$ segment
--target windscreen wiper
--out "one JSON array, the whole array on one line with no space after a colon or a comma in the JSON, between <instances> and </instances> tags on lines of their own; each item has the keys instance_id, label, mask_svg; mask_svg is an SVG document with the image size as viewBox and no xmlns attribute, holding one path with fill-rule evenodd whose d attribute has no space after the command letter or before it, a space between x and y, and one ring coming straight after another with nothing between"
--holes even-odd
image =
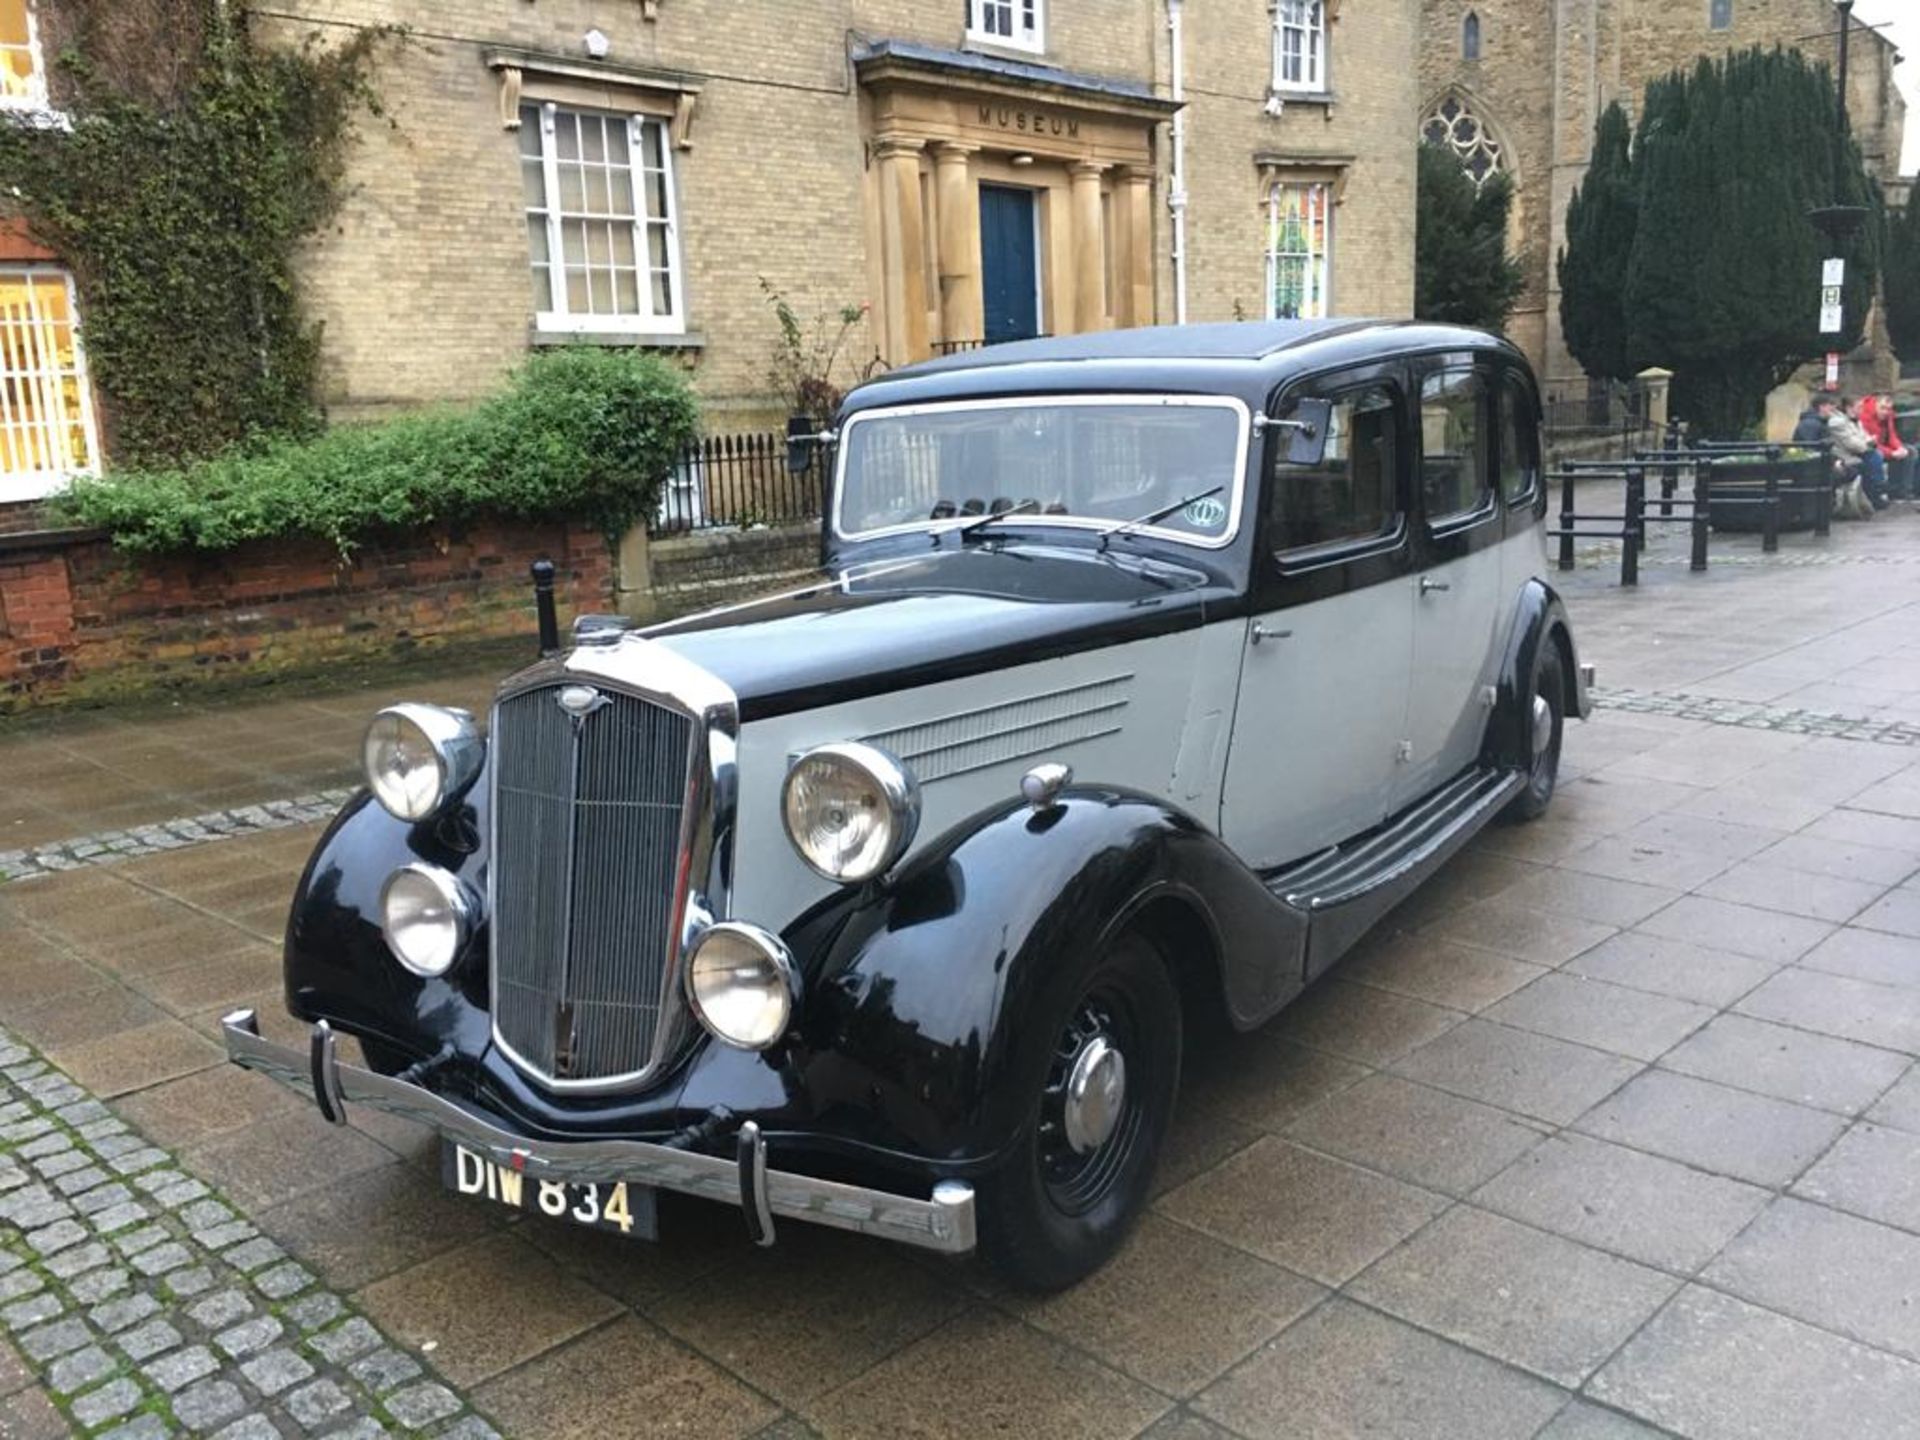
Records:
<instances>
[{"instance_id":1,"label":"windscreen wiper","mask_svg":"<svg viewBox=\"0 0 1920 1440\"><path fill-rule=\"evenodd\" d=\"M965 523L952 527L952 532L958 535L963 543L976 532L1008 518L1027 513L1038 513L1040 509L1038 501L1029 499L1010 506L1006 509L969 519Z\"/></svg>"},{"instance_id":2,"label":"windscreen wiper","mask_svg":"<svg viewBox=\"0 0 1920 1440\"><path fill-rule=\"evenodd\" d=\"M1223 483L1184 498L1141 516L1117 524L1099 532L1099 550L1106 550L1110 539L1117 535L1127 534L1138 527L1158 521L1200 500L1209 498L1223 491L1228 487Z\"/></svg>"}]
</instances>

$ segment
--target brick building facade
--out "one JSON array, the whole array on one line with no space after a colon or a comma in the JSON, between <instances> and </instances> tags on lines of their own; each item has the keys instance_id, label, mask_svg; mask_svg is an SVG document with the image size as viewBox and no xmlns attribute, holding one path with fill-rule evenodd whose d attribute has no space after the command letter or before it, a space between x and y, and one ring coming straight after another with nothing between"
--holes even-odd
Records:
<instances>
[{"instance_id":1,"label":"brick building facade","mask_svg":"<svg viewBox=\"0 0 1920 1440\"><path fill-rule=\"evenodd\" d=\"M1274 312L1406 314L1412 297L1415 0L1214 0L1193 8L1162 0L500 0L451 12L426 0L277 0L275 24L289 42L309 29L398 21L420 37L384 65L379 83L395 123L366 129L354 159L354 197L311 256L310 301L326 327L328 401L343 416L482 393L531 345L578 339L668 347L690 366L712 426L759 423L779 413L766 376L775 327L759 277L789 294L804 320L865 302L843 381L870 357L890 366L985 339L1172 321L1217 319ZM616 143L595 117L637 117L628 155L644 150L658 187L656 255L673 270L653 301L607 325L577 313L628 309L617 272L601 295L589 247L585 292L554 299L579 273L529 279L530 250L575 245L568 206L575 147ZM1174 16L1183 30L1186 245L1176 254L1173 201ZM613 266L631 254L620 236L604 253Z\"/></svg>"},{"instance_id":2,"label":"brick building facade","mask_svg":"<svg viewBox=\"0 0 1920 1440\"><path fill-rule=\"evenodd\" d=\"M1839 22L1832 0L1422 0L1420 128L1450 142L1468 166L1499 166L1516 179L1516 209L1511 229L1528 282L1508 328L1552 387L1570 390L1585 378L1561 339L1555 258L1565 243L1566 209L1585 172L1597 117L1616 98L1632 113L1648 82L1699 58L1754 46L1798 48L1815 60L1832 61ZM1893 79L1898 53L1890 42L1855 20L1850 43L1848 111L1870 171L1887 187L1897 181L1906 107Z\"/></svg>"}]
</instances>

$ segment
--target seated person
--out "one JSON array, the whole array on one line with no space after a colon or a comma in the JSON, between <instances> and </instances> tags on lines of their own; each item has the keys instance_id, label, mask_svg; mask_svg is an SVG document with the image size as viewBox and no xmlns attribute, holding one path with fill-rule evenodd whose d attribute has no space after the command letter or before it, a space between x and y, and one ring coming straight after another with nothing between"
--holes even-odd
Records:
<instances>
[{"instance_id":1,"label":"seated person","mask_svg":"<svg viewBox=\"0 0 1920 1440\"><path fill-rule=\"evenodd\" d=\"M1858 405L1843 398L1836 404L1832 397L1823 396L1816 402L1824 418L1837 461L1844 466L1844 479L1858 478L1874 510L1884 509L1887 503L1885 462L1875 444L1856 419Z\"/></svg>"}]
</instances>

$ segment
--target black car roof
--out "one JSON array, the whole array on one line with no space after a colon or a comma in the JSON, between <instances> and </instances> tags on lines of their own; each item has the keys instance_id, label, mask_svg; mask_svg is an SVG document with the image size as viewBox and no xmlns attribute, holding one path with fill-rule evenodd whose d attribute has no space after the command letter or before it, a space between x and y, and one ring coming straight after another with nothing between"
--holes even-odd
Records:
<instances>
[{"instance_id":1,"label":"black car roof","mask_svg":"<svg viewBox=\"0 0 1920 1440\"><path fill-rule=\"evenodd\" d=\"M852 392L845 405L848 412L877 406L1022 393L1080 390L1172 390L1236 394L1258 406L1275 384L1297 373L1443 349L1495 349L1518 361L1521 353L1499 335L1459 326L1369 318L1213 323L1132 328L1003 343L925 361L876 378Z\"/></svg>"}]
</instances>

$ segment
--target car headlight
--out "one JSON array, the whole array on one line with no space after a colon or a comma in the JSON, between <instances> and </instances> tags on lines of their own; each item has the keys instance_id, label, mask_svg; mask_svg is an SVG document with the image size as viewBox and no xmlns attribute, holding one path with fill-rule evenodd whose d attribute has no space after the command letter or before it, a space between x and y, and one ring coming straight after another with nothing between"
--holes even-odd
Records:
<instances>
[{"instance_id":1,"label":"car headlight","mask_svg":"<svg viewBox=\"0 0 1920 1440\"><path fill-rule=\"evenodd\" d=\"M787 947L775 936L755 926L723 921L708 928L697 940L686 968L686 990L696 1017L717 1039L741 1049L762 1050L773 1044L786 1031L798 996L798 973Z\"/></svg>"},{"instance_id":2,"label":"car headlight","mask_svg":"<svg viewBox=\"0 0 1920 1440\"><path fill-rule=\"evenodd\" d=\"M381 895L381 924L387 944L401 965L414 974L429 979L445 974L457 959L472 929L473 905L466 889L455 876L437 867L416 863L399 868L388 878Z\"/></svg>"},{"instance_id":3,"label":"car headlight","mask_svg":"<svg viewBox=\"0 0 1920 1440\"><path fill-rule=\"evenodd\" d=\"M464 711L423 704L403 703L381 710L370 723L362 746L366 780L381 805L397 818L411 823L426 819L470 787L480 770L484 747L471 715Z\"/></svg>"},{"instance_id":4,"label":"car headlight","mask_svg":"<svg viewBox=\"0 0 1920 1440\"><path fill-rule=\"evenodd\" d=\"M798 757L786 776L782 794L782 810L788 837L804 861L820 875L839 883L858 883L885 872L910 845L919 821L918 782L898 760L874 746L852 742L820 746Z\"/></svg>"}]
</instances>

